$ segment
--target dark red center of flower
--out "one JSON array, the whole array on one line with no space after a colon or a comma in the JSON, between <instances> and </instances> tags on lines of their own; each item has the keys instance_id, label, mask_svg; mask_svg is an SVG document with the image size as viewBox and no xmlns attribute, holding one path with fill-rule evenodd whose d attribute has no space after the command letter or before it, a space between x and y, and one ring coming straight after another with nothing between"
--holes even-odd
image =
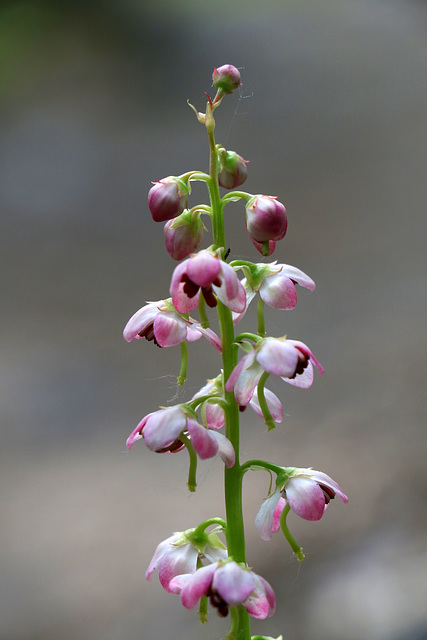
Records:
<instances>
[{"instance_id":1,"label":"dark red center of flower","mask_svg":"<svg viewBox=\"0 0 427 640\"><path fill-rule=\"evenodd\" d=\"M159 345L155 337L153 323L151 323L137 334L142 338L145 337L147 341L153 341L155 345L161 348L161 345Z\"/></svg>"},{"instance_id":2,"label":"dark red center of flower","mask_svg":"<svg viewBox=\"0 0 427 640\"><path fill-rule=\"evenodd\" d=\"M216 278L212 283L212 284L206 287L201 287L192 281L187 274L184 273L181 278L181 282L184 282L183 290L186 295L190 298L196 296L200 288L207 305L212 308L217 306L217 301L215 297L213 292L212 285L219 287L221 286L221 281L219 277Z\"/></svg>"},{"instance_id":3,"label":"dark red center of flower","mask_svg":"<svg viewBox=\"0 0 427 640\"><path fill-rule=\"evenodd\" d=\"M223 598L214 590L210 590L208 593L210 604L217 609L218 615L221 617L226 617L229 612L229 607L227 602L225 602Z\"/></svg>"},{"instance_id":4,"label":"dark red center of flower","mask_svg":"<svg viewBox=\"0 0 427 640\"><path fill-rule=\"evenodd\" d=\"M329 504L330 500L335 498L335 492L329 487L327 487L321 484L318 485L321 489L324 495L325 499L325 505Z\"/></svg>"},{"instance_id":5,"label":"dark red center of flower","mask_svg":"<svg viewBox=\"0 0 427 640\"><path fill-rule=\"evenodd\" d=\"M293 380L297 375L301 375L307 367L309 363L310 358L306 355L299 351L298 356L298 360L294 375L289 377Z\"/></svg>"}]
</instances>

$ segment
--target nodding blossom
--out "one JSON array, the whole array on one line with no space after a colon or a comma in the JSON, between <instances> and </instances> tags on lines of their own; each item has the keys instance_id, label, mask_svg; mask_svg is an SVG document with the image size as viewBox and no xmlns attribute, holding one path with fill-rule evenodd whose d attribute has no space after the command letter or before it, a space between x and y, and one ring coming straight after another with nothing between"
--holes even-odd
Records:
<instances>
[{"instance_id":1,"label":"nodding blossom","mask_svg":"<svg viewBox=\"0 0 427 640\"><path fill-rule=\"evenodd\" d=\"M338 495L344 503L348 503L348 498L337 483L329 476L322 472L307 468L283 468L283 479L278 478L275 491L264 501L256 517L255 524L260 536L265 540L271 539L273 533L280 529L280 515L284 507L289 504L290 509L302 518L311 521L316 521L321 519L331 499Z\"/></svg>"},{"instance_id":2,"label":"nodding blossom","mask_svg":"<svg viewBox=\"0 0 427 640\"><path fill-rule=\"evenodd\" d=\"M183 404L164 408L146 415L128 437L126 445L129 450L137 440L143 438L146 445L150 450L160 453L171 453L180 451L184 448L184 444L180 437L181 433L189 437L196 453L202 459L210 458L218 454L229 469L234 465L235 457L234 449L231 443L223 434L199 424L196 420L188 415Z\"/></svg>"},{"instance_id":3,"label":"nodding blossom","mask_svg":"<svg viewBox=\"0 0 427 640\"><path fill-rule=\"evenodd\" d=\"M132 316L124 328L123 335L128 342L134 339L146 338L161 347L171 347L186 341L192 342L197 340L203 335L220 353L222 349L220 338L211 329L202 327L200 323L191 318L185 319L174 309L171 299L166 299L147 303Z\"/></svg>"},{"instance_id":4,"label":"nodding blossom","mask_svg":"<svg viewBox=\"0 0 427 640\"><path fill-rule=\"evenodd\" d=\"M207 250L202 250L178 265L173 272L170 290L174 307L181 313L189 313L198 307L200 291L209 307L217 306L216 296L227 307L233 311L241 312L245 309L246 297L244 289L240 282L234 269L216 255Z\"/></svg>"},{"instance_id":5,"label":"nodding blossom","mask_svg":"<svg viewBox=\"0 0 427 640\"><path fill-rule=\"evenodd\" d=\"M148 205L154 221L159 222L166 221L175 218L183 212L185 208L185 204L190 190L187 184L180 179L172 176L170 176L155 183L148 193Z\"/></svg>"},{"instance_id":6,"label":"nodding blossom","mask_svg":"<svg viewBox=\"0 0 427 640\"><path fill-rule=\"evenodd\" d=\"M284 338L265 338L253 347L251 352L244 356L233 370L225 386L226 391L234 391L235 397L240 406L246 406L252 398L259 381L264 372L280 377L286 382L301 388L308 388L312 385L314 376L313 371L313 363L322 374L324 369L308 347L304 343Z\"/></svg>"},{"instance_id":7,"label":"nodding blossom","mask_svg":"<svg viewBox=\"0 0 427 640\"><path fill-rule=\"evenodd\" d=\"M231 560L224 562L220 561L200 568L194 573L181 575L173 578L169 584L170 591L181 594L181 601L184 607L191 609L195 607L200 599L204 596L208 597L211 605L217 609L218 614L222 617L228 616L230 606L234 607L242 604L253 618L264 619L273 615L275 610L275 595L273 589L266 580L243 565Z\"/></svg>"},{"instance_id":8,"label":"nodding blossom","mask_svg":"<svg viewBox=\"0 0 427 640\"><path fill-rule=\"evenodd\" d=\"M276 241L283 239L287 230L287 219L286 210L283 204L277 201L276 197L263 195L255 195L246 203L246 227L252 242L259 252L265 255L271 255L275 248Z\"/></svg>"},{"instance_id":9,"label":"nodding blossom","mask_svg":"<svg viewBox=\"0 0 427 640\"><path fill-rule=\"evenodd\" d=\"M169 585L173 578L182 574L191 574L196 571L198 560L202 556L211 562L227 559L227 550L218 538L217 533L222 528L217 528L212 533L198 532L196 541L194 538L194 529L175 533L158 545L147 569L145 574L146 580L151 580L153 573L157 570L161 585L166 591L171 592Z\"/></svg>"},{"instance_id":10,"label":"nodding blossom","mask_svg":"<svg viewBox=\"0 0 427 640\"><path fill-rule=\"evenodd\" d=\"M225 424L225 417L223 408L218 404L206 402L204 405L204 412L206 423L209 428L219 429ZM283 419L283 407L278 397L271 391L265 388L264 391L267 406L275 422L280 423ZM222 385L220 382L221 376L217 378L210 380L192 397L192 400L211 394L213 401L215 396L223 398ZM249 403L249 405L259 417L264 418L264 416L258 400L258 391L256 387L252 398Z\"/></svg>"},{"instance_id":11,"label":"nodding blossom","mask_svg":"<svg viewBox=\"0 0 427 640\"><path fill-rule=\"evenodd\" d=\"M257 264L251 269L243 269L247 277L241 281L246 293L246 306L243 312L239 314L233 313L233 321L235 325L242 319L247 310L250 303L257 293L265 304L273 309L284 310L290 310L295 308L297 303L297 297L296 284L306 288L312 291L315 289L315 283L309 276L299 269L290 265L284 264L278 264L275 262L271 264Z\"/></svg>"}]
</instances>

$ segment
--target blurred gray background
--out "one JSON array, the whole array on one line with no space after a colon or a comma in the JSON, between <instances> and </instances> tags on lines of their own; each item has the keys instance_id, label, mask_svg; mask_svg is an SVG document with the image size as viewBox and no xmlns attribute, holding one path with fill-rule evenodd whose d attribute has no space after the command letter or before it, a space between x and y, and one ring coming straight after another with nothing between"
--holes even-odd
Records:
<instances>
[{"instance_id":1,"label":"blurred gray background","mask_svg":"<svg viewBox=\"0 0 427 640\"><path fill-rule=\"evenodd\" d=\"M244 483L249 564L273 584L279 601L275 618L253 626L255 632L291 640L419 640L427 638L426 449L426 314L427 6L420 0L181 1L108 0L63 2L3 0L0 9L0 148L2 349L1 420L0 640L180 638L218 640L229 627L212 612L206 626L161 589L156 576L148 584L143 576L157 542L212 515L223 516L222 467L216 460L199 463L198 492L190 496L186 488L187 455L157 456L140 444L127 453L124 440L142 417L159 406L187 399L221 367L218 355L201 342L190 346L189 380L183 390L176 387L180 349L159 349L144 341L128 344L120 336L125 322L145 301L167 297L173 262L164 249L162 227L153 223L145 200L151 181L193 169L207 170L206 134L186 104L187 98L203 111L213 68L229 62L241 68L243 88L217 111L217 140L250 160L247 191L277 195L288 208L289 232L272 257L303 269L317 281L313 295L301 289L296 311L268 314L268 332L306 341L327 369L309 392L271 383L285 404L286 420L271 434L250 410L242 423L242 458L264 456L277 464L314 467L334 476L351 498L347 507L336 499L321 522L311 523L289 516L289 523L308 559L299 567L280 533L268 544L258 538L252 522L269 483L266 475L255 473ZM261 260L244 232L243 207L230 204L226 224L233 257ZM194 185L192 204L206 200L202 185Z\"/></svg>"}]
</instances>

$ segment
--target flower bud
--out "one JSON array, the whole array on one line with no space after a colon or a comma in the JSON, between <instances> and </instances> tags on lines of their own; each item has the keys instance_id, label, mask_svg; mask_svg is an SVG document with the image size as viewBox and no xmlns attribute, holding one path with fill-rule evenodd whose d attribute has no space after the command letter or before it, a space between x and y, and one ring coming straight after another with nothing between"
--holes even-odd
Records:
<instances>
[{"instance_id":1,"label":"flower bud","mask_svg":"<svg viewBox=\"0 0 427 640\"><path fill-rule=\"evenodd\" d=\"M275 197L262 195L255 196L246 204L246 226L252 240L259 243L263 243L267 241L276 241L281 239L285 236L287 228L287 221L286 210L283 204L277 201Z\"/></svg>"},{"instance_id":2,"label":"flower bud","mask_svg":"<svg viewBox=\"0 0 427 640\"><path fill-rule=\"evenodd\" d=\"M148 204L154 221L161 222L175 218L182 213L185 207L186 200L189 193L189 188L187 184L178 178L172 177L167 177L155 183L148 193Z\"/></svg>"},{"instance_id":3,"label":"flower bud","mask_svg":"<svg viewBox=\"0 0 427 640\"><path fill-rule=\"evenodd\" d=\"M246 165L249 161L244 160L240 155L233 151L227 151L225 157L225 161L219 173L218 177L219 185L224 188L229 189L233 189L243 184L247 177L247 170Z\"/></svg>"},{"instance_id":4,"label":"flower bud","mask_svg":"<svg viewBox=\"0 0 427 640\"><path fill-rule=\"evenodd\" d=\"M199 248L202 242L204 226L198 213L185 210L180 216L166 223L164 229L164 235L166 248L171 257L178 261L188 256Z\"/></svg>"},{"instance_id":5,"label":"flower bud","mask_svg":"<svg viewBox=\"0 0 427 640\"><path fill-rule=\"evenodd\" d=\"M224 65L218 68L214 68L214 70L212 78L214 87L219 91L224 94L230 94L234 90L240 86L240 73L237 68L232 65Z\"/></svg>"}]
</instances>

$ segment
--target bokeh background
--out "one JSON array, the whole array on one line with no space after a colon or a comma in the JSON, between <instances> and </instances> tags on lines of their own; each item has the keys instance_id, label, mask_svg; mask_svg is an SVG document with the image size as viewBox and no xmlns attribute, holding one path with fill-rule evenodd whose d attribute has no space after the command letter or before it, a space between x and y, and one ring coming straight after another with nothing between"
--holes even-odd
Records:
<instances>
[{"instance_id":1,"label":"bokeh background","mask_svg":"<svg viewBox=\"0 0 427 640\"><path fill-rule=\"evenodd\" d=\"M0 148L2 352L1 361L1 421L0 640L214 638L224 637L229 625L212 613L206 626L161 589L156 577L148 584L143 575L157 543L175 531L185 529L212 515L223 515L221 465L215 460L199 464L198 493L189 496L186 486L187 455L157 456L140 444L127 453L124 439L145 413L188 398L220 368L219 358L204 344L190 345L189 382L178 390L179 349L160 350L144 341L127 345L120 334L126 321L144 302L167 296L173 262L164 250L162 228L151 220L145 199L152 180L208 166L205 133L187 106L187 98L203 111L213 68L229 62L241 68L243 87L217 111L217 140L250 160L247 191L275 194L288 206L289 231L273 257L307 271L318 284L313 295L301 289L296 311L268 314L268 331L307 342L327 369L309 392L271 383L285 404L286 420L271 434L250 411L243 416L243 458L263 456L281 465L311 466L331 474L351 497L347 507L336 500L320 523L310 523L290 517L288 522L308 557L299 567L279 533L269 544L258 539L252 521L267 490L268 478L258 472L247 478L245 496L249 563L275 586L279 605L274 619L253 625L256 632L291 640L419 640L427 638L426 449L426 327L427 5L420 0L283 0L271 1L73 0L2 0L0 11ZM231 204L226 222L232 256L259 259L244 232L243 208ZM195 185L193 203L206 200L202 185Z\"/></svg>"}]
</instances>

